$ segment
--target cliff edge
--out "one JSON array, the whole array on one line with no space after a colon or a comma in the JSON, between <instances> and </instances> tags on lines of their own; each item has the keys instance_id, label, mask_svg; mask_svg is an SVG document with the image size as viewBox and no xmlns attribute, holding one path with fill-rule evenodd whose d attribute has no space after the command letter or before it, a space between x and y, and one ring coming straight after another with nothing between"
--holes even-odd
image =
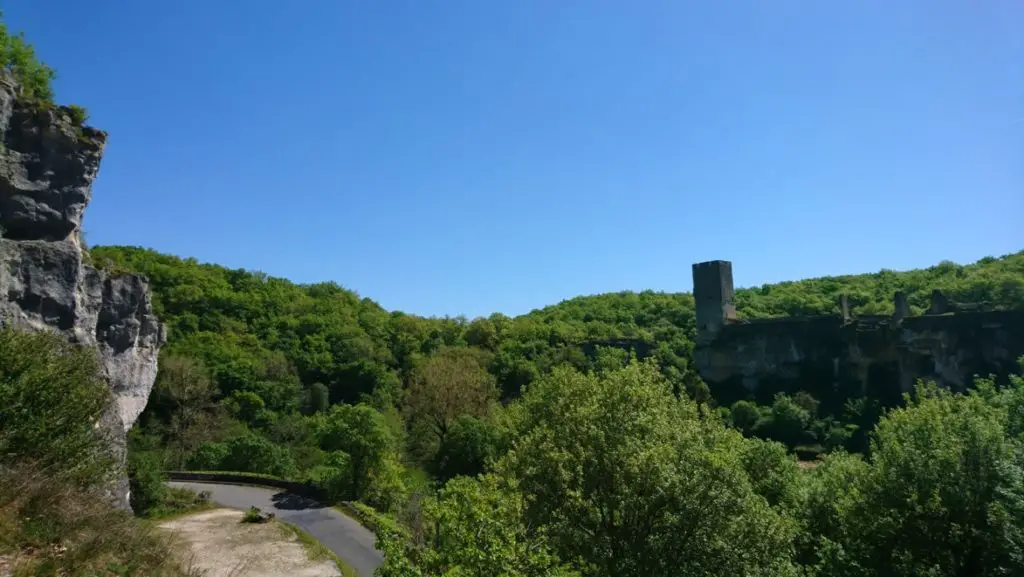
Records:
<instances>
[{"instance_id":1,"label":"cliff edge","mask_svg":"<svg viewBox=\"0 0 1024 577\"><path fill-rule=\"evenodd\" d=\"M159 351L166 333L153 312L147 280L134 275L112 274L91 267L80 240L83 214L91 197L91 186L97 174L107 136L103 131L78 125L70 108L45 105L25 99L11 76L0 73L0 273L0 326L12 326L25 330L52 330L65 334L71 342L97 349L103 377L111 388L113 403L100 424L109 435L113 456L124 465L126 433L144 409L156 377ZM122 472L111 496L120 507L128 508L128 482Z\"/></svg>"}]
</instances>

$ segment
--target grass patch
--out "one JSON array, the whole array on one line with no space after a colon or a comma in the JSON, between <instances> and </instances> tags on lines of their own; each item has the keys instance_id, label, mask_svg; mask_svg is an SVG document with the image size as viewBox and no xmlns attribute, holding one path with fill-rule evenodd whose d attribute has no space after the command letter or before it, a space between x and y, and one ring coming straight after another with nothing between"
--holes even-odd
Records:
<instances>
[{"instance_id":1,"label":"grass patch","mask_svg":"<svg viewBox=\"0 0 1024 577\"><path fill-rule=\"evenodd\" d=\"M182 567L182 545L172 536L162 533L156 527L110 505L102 491L75 487L27 467L9 468L0 467L0 556L5 556L14 576L43 575L60 575L68 577L94 577L98 575L129 577L189 577L196 574Z\"/></svg>"},{"instance_id":2,"label":"grass patch","mask_svg":"<svg viewBox=\"0 0 1024 577\"><path fill-rule=\"evenodd\" d=\"M362 525L369 530L376 533L384 529L402 536L406 538L410 537L409 530L395 519L387 515L376 510L372 507L360 502L344 502L334 506L338 511L356 520Z\"/></svg>"},{"instance_id":3,"label":"grass patch","mask_svg":"<svg viewBox=\"0 0 1024 577\"><path fill-rule=\"evenodd\" d=\"M311 535L294 524L284 521L280 521L278 525L290 534L288 535L294 535L305 550L310 561L322 561L326 560L331 561L335 564L343 577L359 577L357 572L329 549Z\"/></svg>"},{"instance_id":4,"label":"grass patch","mask_svg":"<svg viewBox=\"0 0 1024 577\"><path fill-rule=\"evenodd\" d=\"M285 482L299 482L294 480L275 476L270 474L230 471L204 470L187 470L183 471L170 471L167 473L179 473L202 474L210 474L229 475L262 479L267 479Z\"/></svg>"},{"instance_id":5,"label":"grass patch","mask_svg":"<svg viewBox=\"0 0 1024 577\"><path fill-rule=\"evenodd\" d=\"M217 506L210 501L209 493L204 491L199 493L188 489L168 487L163 503L152 509L147 513L146 518L155 521L164 521L195 513L213 509Z\"/></svg>"}]
</instances>

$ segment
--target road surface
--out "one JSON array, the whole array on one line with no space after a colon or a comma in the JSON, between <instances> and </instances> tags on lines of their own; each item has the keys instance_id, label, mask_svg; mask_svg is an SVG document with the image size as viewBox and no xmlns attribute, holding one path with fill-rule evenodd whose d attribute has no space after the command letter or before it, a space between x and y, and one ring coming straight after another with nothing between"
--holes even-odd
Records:
<instances>
[{"instance_id":1,"label":"road surface","mask_svg":"<svg viewBox=\"0 0 1024 577\"><path fill-rule=\"evenodd\" d=\"M249 486L195 482L183 482L171 481L168 486L190 489L197 492L210 491L212 501L223 507L245 510L252 506L274 513L279 519L293 523L312 535L347 563L363 577L372 577L374 570L383 563L382 554L375 549L375 535L351 518L331 508L305 498L276 489Z\"/></svg>"}]
</instances>

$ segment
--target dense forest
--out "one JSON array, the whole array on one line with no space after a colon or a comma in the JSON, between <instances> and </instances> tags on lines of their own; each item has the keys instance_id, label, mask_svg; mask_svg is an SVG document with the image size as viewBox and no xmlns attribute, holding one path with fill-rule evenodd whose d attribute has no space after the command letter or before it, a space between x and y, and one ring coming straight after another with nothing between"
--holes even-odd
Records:
<instances>
[{"instance_id":1,"label":"dense forest","mask_svg":"<svg viewBox=\"0 0 1024 577\"><path fill-rule=\"evenodd\" d=\"M778 397L770 407L745 401L721 407L690 365L695 330L693 296L687 293L625 292L575 298L514 318L497 313L485 318L426 318L390 311L333 283L299 285L260 273L226 268L131 247L97 247L90 252L95 262L107 268L142 273L150 279L156 310L169 329L160 378L132 446L159 459L163 468L238 469L289 476L323 475L332 452L349 453L343 444L318 442L316 429L340 411L371 409L389 454L389 482L421 490L458 472L477 473L497 447L455 447L456 443L498 442L494 415L537 379L564 365L585 373L602 373L627 366L632 359L651 362L676 394L686 394L747 435L771 439L814 453L840 448L863 453L867 448L867 434L881 413L868 399L851 399L844 414L818 415L818 401L805 394ZM1024 307L1024 256L1023 252L962 266L947 262L927 269L811 279L737 290L738 314L750 317L837 313L838 294L847 294L855 315L892 312L892 293L903 289L917 313L926 308L930 292L937 287L956 302L983 302L997 308ZM365 490L375 485L364 478L357 483ZM274 454L254 459L261 447ZM346 493L351 498L363 498L358 491Z\"/></svg>"},{"instance_id":2,"label":"dense forest","mask_svg":"<svg viewBox=\"0 0 1024 577\"><path fill-rule=\"evenodd\" d=\"M132 440L133 460L168 469L248 471L307 481L338 501L352 501L375 520L387 559L382 575L498 574L503 575L878 575L888 566L897 575L999 575L1022 566L1024 483L1020 427L1024 393L1019 380L1002 392L985 380L969 396L922 388L904 407L884 409L869 399L849 399L842 415L818 414L818 400L805 393L777 396L769 407L743 400L723 407L689 365L695 332L693 295L646 292L579 297L514 318L498 314L485 318L424 318L387 310L335 284L298 285L259 273L228 269L137 248L93 248L92 259L110 269L142 273L150 279L157 311L171 330L156 387ZM838 294L847 294L855 314L891 313L893 292L903 289L916 313L926 308L931 291L938 288L956 302L983 302L994 308L1024 308L1024 251L963 266L947 262L921 270L811 279L737 290L738 313L750 317L837 313Z\"/></svg>"}]
</instances>

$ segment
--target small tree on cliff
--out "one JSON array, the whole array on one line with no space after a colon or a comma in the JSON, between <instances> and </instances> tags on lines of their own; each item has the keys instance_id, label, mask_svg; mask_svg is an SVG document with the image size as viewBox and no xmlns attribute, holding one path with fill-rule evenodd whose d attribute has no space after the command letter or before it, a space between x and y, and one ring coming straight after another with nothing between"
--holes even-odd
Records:
<instances>
[{"instance_id":1,"label":"small tree on cliff","mask_svg":"<svg viewBox=\"0 0 1024 577\"><path fill-rule=\"evenodd\" d=\"M51 103L53 99L52 82L56 75L53 69L38 60L32 46L26 42L22 34L11 34L5 24L0 20L0 63L5 71L10 72L21 86L24 96Z\"/></svg>"}]
</instances>

